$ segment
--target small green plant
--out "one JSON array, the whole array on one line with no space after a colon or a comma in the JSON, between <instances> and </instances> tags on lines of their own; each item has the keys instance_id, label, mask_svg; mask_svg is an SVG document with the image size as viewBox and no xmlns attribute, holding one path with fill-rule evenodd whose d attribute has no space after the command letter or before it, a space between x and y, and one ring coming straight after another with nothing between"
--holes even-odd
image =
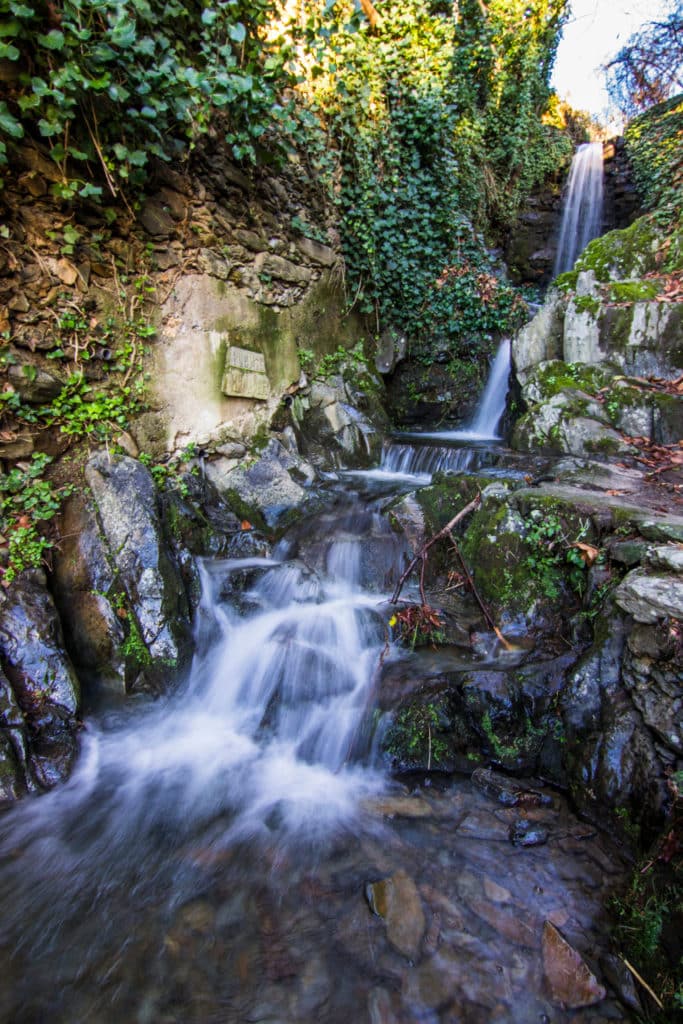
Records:
<instances>
[{"instance_id":1,"label":"small green plant","mask_svg":"<svg viewBox=\"0 0 683 1024\"><path fill-rule=\"evenodd\" d=\"M433 701L425 704L416 703L398 712L385 738L384 749L391 755L399 760L417 760L425 762L428 771L443 764L447 758L448 747L443 737L438 735L442 725L441 721L442 717L439 707Z\"/></svg>"},{"instance_id":2,"label":"small green plant","mask_svg":"<svg viewBox=\"0 0 683 1024\"><path fill-rule=\"evenodd\" d=\"M42 564L53 543L45 534L45 525L57 515L63 502L72 490L70 486L55 487L44 475L52 460L45 454L34 453L29 463L18 463L8 473L0 475L0 528L2 543L8 553L1 571L3 585L9 585L22 570L29 568L37 568Z\"/></svg>"},{"instance_id":3,"label":"small green plant","mask_svg":"<svg viewBox=\"0 0 683 1024\"><path fill-rule=\"evenodd\" d=\"M305 374L310 374L313 372L315 365L315 354L312 349L302 348L298 348L298 356L301 369Z\"/></svg>"},{"instance_id":4,"label":"small green plant","mask_svg":"<svg viewBox=\"0 0 683 1024\"><path fill-rule=\"evenodd\" d=\"M176 488L182 497L187 497L190 493L189 488L181 472L181 464L185 459L195 457L187 454L189 449L194 450L194 446L190 446L177 458L164 462L157 462L147 453L139 453L138 460L148 468L157 486L161 488L171 484Z\"/></svg>"},{"instance_id":5,"label":"small green plant","mask_svg":"<svg viewBox=\"0 0 683 1024\"><path fill-rule=\"evenodd\" d=\"M150 665L152 660L149 650L145 644L137 624L131 616L127 615L125 620L127 624L127 635L121 647L121 651L126 659L131 661L138 668L142 668Z\"/></svg>"},{"instance_id":6,"label":"small green plant","mask_svg":"<svg viewBox=\"0 0 683 1024\"><path fill-rule=\"evenodd\" d=\"M522 730L511 742L505 743L497 734L489 712L485 711L481 719L481 727L492 754L496 759L504 762L514 760L530 751L538 748L547 734L547 727L536 727L528 715L525 716Z\"/></svg>"}]
</instances>

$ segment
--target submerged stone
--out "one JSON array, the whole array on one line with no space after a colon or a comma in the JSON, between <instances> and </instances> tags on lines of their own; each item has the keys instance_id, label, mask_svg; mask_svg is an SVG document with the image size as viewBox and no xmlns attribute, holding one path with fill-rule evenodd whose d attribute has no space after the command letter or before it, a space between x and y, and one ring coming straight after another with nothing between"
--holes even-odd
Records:
<instances>
[{"instance_id":1,"label":"submerged stone","mask_svg":"<svg viewBox=\"0 0 683 1024\"><path fill-rule=\"evenodd\" d=\"M545 977L551 999L555 1004L568 1009L574 1009L594 1005L605 998L606 990L598 981L582 957L562 936L550 921L546 921L543 928L542 947L543 964Z\"/></svg>"},{"instance_id":2,"label":"submerged stone","mask_svg":"<svg viewBox=\"0 0 683 1024\"><path fill-rule=\"evenodd\" d=\"M366 886L366 897L371 910L385 921L388 940L398 951L411 960L417 959L425 929L425 917L420 896L414 881L404 870L400 869L392 876Z\"/></svg>"}]
</instances>

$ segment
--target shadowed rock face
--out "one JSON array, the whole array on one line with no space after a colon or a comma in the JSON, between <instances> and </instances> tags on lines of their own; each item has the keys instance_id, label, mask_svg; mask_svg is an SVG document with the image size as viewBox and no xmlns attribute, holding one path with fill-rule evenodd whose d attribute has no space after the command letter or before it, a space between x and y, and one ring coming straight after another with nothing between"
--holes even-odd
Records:
<instances>
[{"instance_id":1,"label":"shadowed rock face","mask_svg":"<svg viewBox=\"0 0 683 1024\"><path fill-rule=\"evenodd\" d=\"M80 685L72 664L65 651L61 625L42 572L36 570L23 573L16 581L10 593L0 592L0 657L4 671L0 676L0 800L11 800L38 787L49 787L66 778L76 751L75 733L80 702Z\"/></svg>"},{"instance_id":2,"label":"shadowed rock face","mask_svg":"<svg viewBox=\"0 0 683 1024\"><path fill-rule=\"evenodd\" d=\"M67 640L85 680L95 690L109 689L120 692L149 685L159 686L187 659L189 643L189 608L182 578L169 552L160 517L155 484L146 466L126 456L111 457L104 451L91 457L85 471L92 498L81 495L71 501L65 513L64 529L65 539L55 561L55 594L65 625Z\"/></svg>"}]
</instances>

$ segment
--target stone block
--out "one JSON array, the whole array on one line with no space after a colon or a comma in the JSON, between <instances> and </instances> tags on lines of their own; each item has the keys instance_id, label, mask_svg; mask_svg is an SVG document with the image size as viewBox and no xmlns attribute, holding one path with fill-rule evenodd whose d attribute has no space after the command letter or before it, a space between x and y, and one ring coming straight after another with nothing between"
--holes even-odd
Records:
<instances>
[{"instance_id":1,"label":"stone block","mask_svg":"<svg viewBox=\"0 0 683 1024\"><path fill-rule=\"evenodd\" d=\"M222 381L221 390L226 396L267 400L270 396L270 386L265 367L265 360L262 353L236 347L230 345L226 356L225 369Z\"/></svg>"}]
</instances>

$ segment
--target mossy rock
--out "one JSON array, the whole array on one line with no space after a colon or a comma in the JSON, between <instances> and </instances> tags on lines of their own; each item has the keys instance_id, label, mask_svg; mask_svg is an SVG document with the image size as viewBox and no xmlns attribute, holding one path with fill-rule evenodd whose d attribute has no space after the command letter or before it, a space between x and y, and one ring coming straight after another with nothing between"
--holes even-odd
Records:
<instances>
[{"instance_id":1,"label":"mossy rock","mask_svg":"<svg viewBox=\"0 0 683 1024\"><path fill-rule=\"evenodd\" d=\"M620 280L642 276L657 269L657 252L664 239L653 218L649 215L640 218L627 228L612 231L593 240L587 247L576 262L575 271L593 270L597 280L603 283L616 279ZM563 275L562 287L567 285L567 275Z\"/></svg>"}]
</instances>

